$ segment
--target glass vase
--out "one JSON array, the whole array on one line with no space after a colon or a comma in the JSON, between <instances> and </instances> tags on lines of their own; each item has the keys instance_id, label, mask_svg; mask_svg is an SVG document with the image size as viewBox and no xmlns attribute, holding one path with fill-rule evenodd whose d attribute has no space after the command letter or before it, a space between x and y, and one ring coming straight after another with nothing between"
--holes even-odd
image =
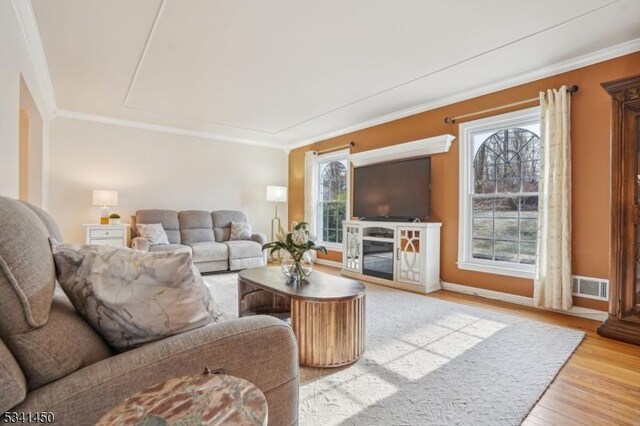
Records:
<instances>
[{"instance_id":1,"label":"glass vase","mask_svg":"<svg viewBox=\"0 0 640 426\"><path fill-rule=\"evenodd\" d=\"M299 261L296 261L294 257L290 253L286 252L281 261L281 268L285 276L290 280L296 283L300 283L301 282L312 273L314 265L313 258L309 252L305 252L301 257Z\"/></svg>"}]
</instances>

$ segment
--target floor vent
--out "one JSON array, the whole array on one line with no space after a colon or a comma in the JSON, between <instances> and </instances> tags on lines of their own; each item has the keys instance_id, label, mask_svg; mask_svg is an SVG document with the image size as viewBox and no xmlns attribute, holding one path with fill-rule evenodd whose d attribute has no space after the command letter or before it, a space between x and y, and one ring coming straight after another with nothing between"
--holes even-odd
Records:
<instances>
[{"instance_id":1,"label":"floor vent","mask_svg":"<svg viewBox=\"0 0 640 426\"><path fill-rule=\"evenodd\" d=\"M573 295L599 300L608 301L609 299L609 293L608 288L609 284L608 280L578 276L573 276Z\"/></svg>"}]
</instances>

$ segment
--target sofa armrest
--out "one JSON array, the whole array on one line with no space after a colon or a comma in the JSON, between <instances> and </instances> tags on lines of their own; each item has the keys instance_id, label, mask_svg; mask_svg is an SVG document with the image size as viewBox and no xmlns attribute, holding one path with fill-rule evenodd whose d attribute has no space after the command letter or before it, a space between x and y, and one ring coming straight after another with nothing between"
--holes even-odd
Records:
<instances>
[{"instance_id":1,"label":"sofa armrest","mask_svg":"<svg viewBox=\"0 0 640 426\"><path fill-rule=\"evenodd\" d=\"M298 407L298 353L296 340L291 328L278 319L264 316L252 316L211 325L164 339L97 362L61 379L30 392L25 400L13 410L20 411L52 411L59 424L92 425L104 414L134 393L174 377L202 373L205 367L243 378L255 384L265 395L268 403L269 423L276 425L291 425L297 423Z\"/></svg>"},{"instance_id":2,"label":"sofa armrest","mask_svg":"<svg viewBox=\"0 0 640 426\"><path fill-rule=\"evenodd\" d=\"M141 237L136 237L132 239L131 244L132 248L142 251L149 251L151 245L149 241L145 238Z\"/></svg>"},{"instance_id":3,"label":"sofa armrest","mask_svg":"<svg viewBox=\"0 0 640 426\"><path fill-rule=\"evenodd\" d=\"M251 237L253 241L257 242L262 246L268 242L267 237L265 234L261 233L253 233ZM268 251L263 249L262 254L264 266L265 265L267 264L268 256Z\"/></svg>"},{"instance_id":4,"label":"sofa armrest","mask_svg":"<svg viewBox=\"0 0 640 426\"><path fill-rule=\"evenodd\" d=\"M252 240L261 244L261 246L267 243L268 242L267 237L265 234L261 233L253 233L251 237Z\"/></svg>"}]
</instances>

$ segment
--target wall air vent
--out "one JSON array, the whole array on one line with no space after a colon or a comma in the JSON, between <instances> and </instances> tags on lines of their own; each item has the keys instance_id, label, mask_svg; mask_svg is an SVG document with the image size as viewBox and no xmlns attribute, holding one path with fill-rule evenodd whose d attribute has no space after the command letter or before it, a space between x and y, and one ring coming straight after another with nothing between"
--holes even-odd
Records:
<instances>
[{"instance_id":1,"label":"wall air vent","mask_svg":"<svg viewBox=\"0 0 640 426\"><path fill-rule=\"evenodd\" d=\"M609 284L608 280L603 280L603 279L579 276L573 276L573 295L593 299L607 301L609 300Z\"/></svg>"}]
</instances>

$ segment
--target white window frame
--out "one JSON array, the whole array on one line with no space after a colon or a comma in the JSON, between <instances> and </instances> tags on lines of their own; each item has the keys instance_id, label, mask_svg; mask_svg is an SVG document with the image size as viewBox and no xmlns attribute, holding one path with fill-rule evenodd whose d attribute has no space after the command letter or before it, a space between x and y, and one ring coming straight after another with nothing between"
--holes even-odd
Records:
<instances>
[{"instance_id":1,"label":"white window frame","mask_svg":"<svg viewBox=\"0 0 640 426\"><path fill-rule=\"evenodd\" d=\"M535 274L535 265L521 264L509 262L472 258L472 198L474 185L473 178L473 134L484 133L511 127L522 127L540 122L540 107L534 107L468 122L459 125L459 216L458 249L458 268L466 270L524 278L533 279Z\"/></svg>"},{"instance_id":2,"label":"white window frame","mask_svg":"<svg viewBox=\"0 0 640 426\"><path fill-rule=\"evenodd\" d=\"M316 191L317 189L316 198L319 204L320 194L320 187L321 164L337 160L345 160L347 172L347 186L346 191L347 195L346 200L345 220L348 220L350 216L351 190L351 170L349 158L350 152L349 148L319 155L317 157L317 163L318 171L315 178L317 180ZM322 241L322 235L318 232L316 243L324 246L329 250L343 252L343 242L335 243ZM317 222L316 227L319 228L322 222L322 219L318 213L316 217ZM314 233L318 230L317 228Z\"/></svg>"}]
</instances>

